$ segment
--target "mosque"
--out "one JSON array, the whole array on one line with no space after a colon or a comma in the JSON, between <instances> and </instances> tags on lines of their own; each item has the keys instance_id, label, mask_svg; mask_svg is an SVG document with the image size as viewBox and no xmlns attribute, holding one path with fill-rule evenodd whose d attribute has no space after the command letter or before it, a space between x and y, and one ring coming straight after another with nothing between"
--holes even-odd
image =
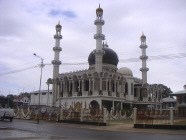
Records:
<instances>
[{"instance_id":1,"label":"mosque","mask_svg":"<svg viewBox=\"0 0 186 140\"><path fill-rule=\"evenodd\" d=\"M149 70L146 65L146 60L149 58L146 54L147 45L146 44L146 37L143 33L141 37L140 36L141 43L139 47L141 50L142 54L140 58L142 62L142 68L140 68L142 75L142 79L134 77L132 72L129 68L125 67L119 68L117 67L119 60L117 53L106 44L102 43L106 36L102 32L102 26L106 23L103 19L103 9L99 6L96 10L96 18L94 22L96 29L96 34L93 36L96 41L96 48L89 53L88 59L89 67L87 70L83 70L66 73L59 73L59 67L61 63L60 59L60 53L62 49L60 46L60 41L62 37L61 33L62 27L59 23L56 26L56 34L54 35L55 43L55 47L53 47L54 55L54 60L52 61L53 67L53 78L48 79L47 83L52 84L52 101L51 106L61 107L68 108L77 106L81 106L83 108L107 108L108 110L115 109L119 109L130 108L135 106L140 107L151 107L158 109L162 109L162 91L161 87L147 84L147 71Z\"/></svg>"}]
</instances>

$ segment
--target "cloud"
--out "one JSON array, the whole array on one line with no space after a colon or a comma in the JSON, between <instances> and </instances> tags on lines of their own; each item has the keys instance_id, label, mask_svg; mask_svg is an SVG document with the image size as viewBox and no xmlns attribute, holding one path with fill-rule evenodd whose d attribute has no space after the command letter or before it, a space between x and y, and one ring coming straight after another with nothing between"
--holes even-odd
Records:
<instances>
[{"instance_id":1,"label":"cloud","mask_svg":"<svg viewBox=\"0 0 186 140\"><path fill-rule=\"evenodd\" d=\"M44 63L50 63L54 56L53 48L55 44L53 36L55 33L55 26L60 19L62 27L62 32L63 38L61 41L62 52L60 52L60 58L62 63L87 62L89 53L96 47L96 41L92 38L96 32L96 27L94 21L96 17L95 12L100 2L104 12L103 18L105 21L103 28L103 34L105 34L108 45L112 49L117 53L120 59L139 58L141 51L139 47L140 43L140 37L143 31L147 38L147 56L153 56L180 53L186 53L185 48L186 44L185 40L186 28L185 29L186 22L185 18L186 16L185 1L180 0L176 1L160 1L144 0L138 1L134 0L130 1L111 1L107 0L103 1L94 1L78 0L80 1L68 0L53 1L49 0L18 0L15 2L11 0L0 1L0 15L1 19L0 26L0 73L8 72L10 71L29 67L40 63L39 59L34 57L33 52L44 58ZM170 87L174 91L181 90L185 82L186 77L185 73L186 69L185 66L184 57L179 59L161 60L148 61L146 66L150 68L148 75L148 80L150 84L157 83L161 83ZM17 94L18 89L30 92L38 89L39 85L40 69L36 68L14 74L6 75L0 77L0 93L7 95L10 89L12 93ZM123 63L119 63L118 68L124 67L128 67L132 70L135 77L141 78L141 73L139 70L141 67L141 62ZM47 89L46 80L52 77L52 65L46 65L43 70L42 89ZM83 69L87 69L89 65L72 66L62 65L60 67L60 73Z\"/></svg>"},{"instance_id":2,"label":"cloud","mask_svg":"<svg viewBox=\"0 0 186 140\"><path fill-rule=\"evenodd\" d=\"M21 38L13 37L9 36L9 37L4 36L0 36L0 40L11 41L21 42L23 40Z\"/></svg>"},{"instance_id":3,"label":"cloud","mask_svg":"<svg viewBox=\"0 0 186 140\"><path fill-rule=\"evenodd\" d=\"M64 16L70 18L76 18L76 16L74 12L72 11L64 11L57 9L53 9L49 11L51 12L47 13L51 16Z\"/></svg>"}]
</instances>

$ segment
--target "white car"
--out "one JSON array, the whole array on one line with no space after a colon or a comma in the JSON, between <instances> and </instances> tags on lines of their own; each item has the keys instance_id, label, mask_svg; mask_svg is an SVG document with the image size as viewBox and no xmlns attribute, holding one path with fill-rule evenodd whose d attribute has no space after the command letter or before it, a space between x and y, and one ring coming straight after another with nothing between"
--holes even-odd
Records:
<instances>
[{"instance_id":1,"label":"white car","mask_svg":"<svg viewBox=\"0 0 186 140\"><path fill-rule=\"evenodd\" d=\"M0 108L0 118L1 120L8 119L10 120L11 123L14 117L14 113L13 109L5 108Z\"/></svg>"}]
</instances>

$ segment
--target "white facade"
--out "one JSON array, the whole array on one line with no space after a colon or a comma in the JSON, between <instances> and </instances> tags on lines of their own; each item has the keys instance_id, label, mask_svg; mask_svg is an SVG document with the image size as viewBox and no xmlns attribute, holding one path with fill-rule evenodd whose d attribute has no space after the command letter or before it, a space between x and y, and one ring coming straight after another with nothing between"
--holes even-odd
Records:
<instances>
[{"instance_id":1,"label":"white facade","mask_svg":"<svg viewBox=\"0 0 186 140\"><path fill-rule=\"evenodd\" d=\"M38 106L39 104L42 106L52 106L53 95L52 94L52 90L47 91L49 90L41 90L40 93L40 104L39 102L39 91L35 91L30 93L31 103L30 101L30 106Z\"/></svg>"},{"instance_id":2,"label":"white facade","mask_svg":"<svg viewBox=\"0 0 186 140\"><path fill-rule=\"evenodd\" d=\"M163 97L162 102L163 100L162 109L170 109L170 107L173 107L174 109L178 109L177 108L176 104L177 106L176 101L176 99L169 97L165 98L164 99Z\"/></svg>"},{"instance_id":3,"label":"white facade","mask_svg":"<svg viewBox=\"0 0 186 140\"><path fill-rule=\"evenodd\" d=\"M143 34L141 37L141 43L140 47L142 50L142 56L140 57L142 60L142 68L140 69L142 72L142 79L134 77L132 71L128 68L124 67L119 69L117 67L119 60L116 52L109 48L107 44L103 42L105 37L102 33L102 27L105 23L102 17L103 15L103 10L99 7L96 11L96 19L94 22L96 26L96 33L93 38L96 39L96 46L94 50L90 54L88 58L89 66L88 70L76 71L68 73L57 73L56 69L53 71L55 76L51 79L47 79L52 81L53 87L53 106L59 106L65 108L80 106L84 108L101 108L106 107L108 110L113 109L117 109L130 108L133 106L145 106L152 105L156 108L161 108L162 102L162 96L154 96L149 93L158 87L150 87L147 82L147 73L148 69L146 66L146 59L148 58L146 55L146 38ZM56 49L55 52L55 58L56 56ZM62 26L58 24L57 26ZM59 42L57 46L59 47ZM59 63L57 66L59 67Z\"/></svg>"},{"instance_id":4,"label":"white facade","mask_svg":"<svg viewBox=\"0 0 186 140\"><path fill-rule=\"evenodd\" d=\"M184 90L173 93L172 92L172 96L176 96L176 102L178 110L180 116L185 117L186 117L186 85L184 85Z\"/></svg>"},{"instance_id":5,"label":"white facade","mask_svg":"<svg viewBox=\"0 0 186 140\"><path fill-rule=\"evenodd\" d=\"M56 79L59 75L59 66L61 63L60 59L59 61L60 55L60 51L62 50L60 46L60 41L62 38L61 32L62 26L58 23L56 26L56 34L54 36L55 42L55 46L53 47L54 55L54 60L52 61L53 67L53 79ZM54 105L57 99L56 100L56 96L55 94L59 91L57 90L59 89L55 88L57 83L54 83L53 86L52 91L54 95L53 98L54 96L52 103L52 105Z\"/></svg>"},{"instance_id":6,"label":"white facade","mask_svg":"<svg viewBox=\"0 0 186 140\"><path fill-rule=\"evenodd\" d=\"M140 58L142 61L142 68L140 70L142 73L142 85L148 84L147 83L147 71L149 70L146 65L146 61L148 58L148 56L146 54L146 47L147 49L146 41L146 37L143 33L141 37L140 36L141 42L141 43L140 47L142 52L142 56L140 56Z\"/></svg>"}]
</instances>

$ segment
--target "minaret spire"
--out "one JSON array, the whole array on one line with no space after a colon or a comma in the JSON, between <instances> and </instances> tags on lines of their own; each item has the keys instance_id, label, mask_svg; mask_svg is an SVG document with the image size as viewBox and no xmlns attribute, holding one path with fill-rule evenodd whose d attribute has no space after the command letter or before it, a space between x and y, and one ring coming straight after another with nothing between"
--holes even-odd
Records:
<instances>
[{"instance_id":1,"label":"minaret spire","mask_svg":"<svg viewBox=\"0 0 186 140\"><path fill-rule=\"evenodd\" d=\"M100 72L102 72L102 59L104 52L102 49L103 45L102 44L102 40L106 39L105 38L105 36L106 35L102 34L102 26L104 25L104 21L102 15L103 17L103 10L104 9L100 8L100 4L99 3L99 8L96 9L96 21L95 19L94 23L97 27L97 30L95 36L94 34L94 38L96 41L96 51L94 52L95 56L95 71Z\"/></svg>"},{"instance_id":2,"label":"minaret spire","mask_svg":"<svg viewBox=\"0 0 186 140\"><path fill-rule=\"evenodd\" d=\"M142 68L140 68L140 70L142 73L142 83L143 85L147 84L147 71L150 69L146 67L146 61L148 58L148 56L146 54L146 47L147 49L146 41L146 37L143 32L141 38L140 36L141 43L140 47L142 51L142 56L141 54L140 58L142 61Z\"/></svg>"},{"instance_id":3,"label":"minaret spire","mask_svg":"<svg viewBox=\"0 0 186 140\"><path fill-rule=\"evenodd\" d=\"M53 106L54 106L57 99L58 88L57 90L56 85L56 79L59 75L59 66L61 63L60 59L59 61L60 55L60 51L62 50L60 46L60 41L62 38L61 32L62 26L60 25L60 21L58 21L58 24L56 26L56 34L54 36L55 42L55 46L53 47L54 55L54 60L52 60L53 68L53 81L54 79L52 91L53 93Z\"/></svg>"}]
</instances>

